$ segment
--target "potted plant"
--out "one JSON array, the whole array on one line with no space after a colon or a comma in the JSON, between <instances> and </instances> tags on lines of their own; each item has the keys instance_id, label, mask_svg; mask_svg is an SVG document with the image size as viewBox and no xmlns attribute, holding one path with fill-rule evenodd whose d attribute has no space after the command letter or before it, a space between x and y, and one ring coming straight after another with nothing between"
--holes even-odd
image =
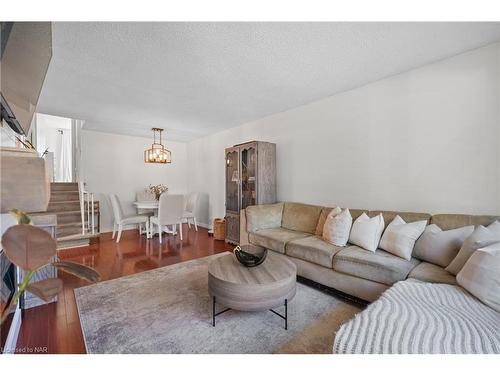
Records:
<instances>
[{"instance_id":1,"label":"potted plant","mask_svg":"<svg viewBox=\"0 0 500 375\"><path fill-rule=\"evenodd\" d=\"M45 231L37 227L33 226L30 217L21 211L15 209L10 211L17 217L18 224L11 227L3 234L1 241L4 252L8 259L14 264L25 271L25 276L19 285L17 291L7 307L4 310L0 318L0 325L4 321L11 312L14 311L18 301L25 291L30 292L46 302L50 302L62 289L63 285L63 281L58 278L50 278L34 282L30 282L34 274L40 269L48 265L52 265L62 271L66 272L93 283L100 281L100 276L98 272L92 268L75 262L67 261L51 261L57 253L56 246L56 241Z\"/></svg>"},{"instance_id":2,"label":"potted plant","mask_svg":"<svg viewBox=\"0 0 500 375\"><path fill-rule=\"evenodd\" d=\"M148 187L149 192L153 194L155 197L158 201L161 195L161 194L168 191L168 189L165 185L161 184L157 184L159 185L149 185L149 189Z\"/></svg>"}]
</instances>

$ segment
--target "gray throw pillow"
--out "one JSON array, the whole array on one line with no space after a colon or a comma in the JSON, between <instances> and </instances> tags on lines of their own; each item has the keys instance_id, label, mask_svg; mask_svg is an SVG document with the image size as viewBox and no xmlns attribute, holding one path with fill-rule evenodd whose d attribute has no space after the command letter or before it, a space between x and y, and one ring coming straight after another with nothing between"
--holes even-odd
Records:
<instances>
[{"instance_id":1,"label":"gray throw pillow","mask_svg":"<svg viewBox=\"0 0 500 375\"><path fill-rule=\"evenodd\" d=\"M471 256L476 250L493 244L500 241L500 222L495 221L487 227L479 225L474 231L464 242L456 256L446 269L450 273L457 275Z\"/></svg>"},{"instance_id":2,"label":"gray throw pillow","mask_svg":"<svg viewBox=\"0 0 500 375\"><path fill-rule=\"evenodd\" d=\"M416 241L413 253L413 257L417 258L424 261L444 267L448 266L450 263L456 256L465 239L472 234L474 230L474 226L470 226L444 231L435 224L427 226L420 238Z\"/></svg>"}]
</instances>

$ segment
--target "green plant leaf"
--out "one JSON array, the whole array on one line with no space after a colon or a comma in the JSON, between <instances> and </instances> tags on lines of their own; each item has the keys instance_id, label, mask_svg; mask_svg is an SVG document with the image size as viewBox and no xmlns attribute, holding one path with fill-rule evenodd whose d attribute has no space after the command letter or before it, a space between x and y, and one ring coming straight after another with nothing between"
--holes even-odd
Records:
<instances>
[{"instance_id":1,"label":"green plant leaf","mask_svg":"<svg viewBox=\"0 0 500 375\"><path fill-rule=\"evenodd\" d=\"M31 225L21 224L10 227L3 235L1 241L5 254L9 260L22 269L28 271L32 271L37 269L42 266L46 265L56 253L56 243L49 233L40 228Z\"/></svg>"},{"instance_id":2,"label":"green plant leaf","mask_svg":"<svg viewBox=\"0 0 500 375\"><path fill-rule=\"evenodd\" d=\"M44 301L49 302L62 290L63 286L63 280L56 278L49 278L29 284L26 288L26 292L27 291L35 295Z\"/></svg>"},{"instance_id":3,"label":"green plant leaf","mask_svg":"<svg viewBox=\"0 0 500 375\"><path fill-rule=\"evenodd\" d=\"M94 269L90 267L86 266L82 264L70 261L59 261L57 262L53 262L52 265L65 272L66 272L93 283L99 282L101 278L99 273Z\"/></svg>"},{"instance_id":4,"label":"green plant leaf","mask_svg":"<svg viewBox=\"0 0 500 375\"><path fill-rule=\"evenodd\" d=\"M30 217L24 212L18 209L13 209L9 211L17 220L18 222L18 224L23 224L32 225L32 221Z\"/></svg>"}]
</instances>

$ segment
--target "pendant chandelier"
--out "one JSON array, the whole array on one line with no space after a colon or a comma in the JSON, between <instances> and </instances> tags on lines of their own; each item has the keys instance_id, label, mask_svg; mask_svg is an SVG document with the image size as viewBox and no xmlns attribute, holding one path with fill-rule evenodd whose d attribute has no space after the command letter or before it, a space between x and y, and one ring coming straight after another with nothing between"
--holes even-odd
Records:
<instances>
[{"instance_id":1,"label":"pendant chandelier","mask_svg":"<svg viewBox=\"0 0 500 375\"><path fill-rule=\"evenodd\" d=\"M171 163L171 152L162 145L161 136L163 129L159 128L152 128L154 140L152 146L148 149L144 151L144 161L147 163L163 163L161 164ZM156 141L157 132L158 134L159 142Z\"/></svg>"}]
</instances>

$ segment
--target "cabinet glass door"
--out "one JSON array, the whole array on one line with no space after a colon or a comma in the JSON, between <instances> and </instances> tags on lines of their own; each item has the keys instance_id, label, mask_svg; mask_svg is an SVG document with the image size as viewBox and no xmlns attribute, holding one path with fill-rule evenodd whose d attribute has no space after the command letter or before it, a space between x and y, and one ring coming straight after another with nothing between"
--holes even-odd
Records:
<instances>
[{"instance_id":1,"label":"cabinet glass door","mask_svg":"<svg viewBox=\"0 0 500 375\"><path fill-rule=\"evenodd\" d=\"M238 150L235 149L234 151L230 151L226 153L226 209L230 211L239 212L239 201L238 197L239 185L239 170L238 166L239 162L238 157Z\"/></svg>"},{"instance_id":2,"label":"cabinet glass door","mask_svg":"<svg viewBox=\"0 0 500 375\"><path fill-rule=\"evenodd\" d=\"M241 208L244 209L248 206L255 205L256 199L256 163L257 159L256 150L255 146L248 146L241 149L241 184L242 204Z\"/></svg>"}]
</instances>

